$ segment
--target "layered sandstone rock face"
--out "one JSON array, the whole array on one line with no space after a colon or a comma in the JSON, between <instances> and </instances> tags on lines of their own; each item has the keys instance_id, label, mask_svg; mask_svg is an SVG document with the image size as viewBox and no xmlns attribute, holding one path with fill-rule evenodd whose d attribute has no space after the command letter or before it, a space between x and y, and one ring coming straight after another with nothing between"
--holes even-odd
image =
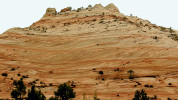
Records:
<instances>
[{"instance_id":1,"label":"layered sandstone rock face","mask_svg":"<svg viewBox=\"0 0 178 100\"><path fill-rule=\"evenodd\" d=\"M46 13L41 19L30 26L25 28L15 28L7 30L6 32L0 35L0 73L8 73L7 77L0 76L0 98L4 99L11 98L10 93L13 87L12 84L13 80L17 80L23 76L29 76L23 80L29 89L30 83L34 81L44 94L48 98L54 95L54 91L56 91L59 84L70 81L75 85L74 90L76 93L76 100L82 100L84 92L89 100L92 99L96 89L98 96L101 100L131 100L134 96L135 90L145 89L149 96L152 97L156 94L159 99L164 100L168 98L174 99L178 98L177 92L178 82L178 43L176 39L177 31L155 25L148 21L134 16L126 16L119 11L117 7L111 4L105 7L99 4L91 8L87 8L76 10L67 10L60 13L53 8L47 9ZM129 80L129 70L133 70L135 79ZM103 74L99 74L99 70L103 72ZM143 85L148 85L152 87L146 87ZM11 69L15 67L15 71Z\"/></svg>"},{"instance_id":2,"label":"layered sandstone rock face","mask_svg":"<svg viewBox=\"0 0 178 100\"><path fill-rule=\"evenodd\" d=\"M118 8L113 4L110 4L105 7L105 8L111 11L115 12L119 12Z\"/></svg>"},{"instance_id":3,"label":"layered sandstone rock face","mask_svg":"<svg viewBox=\"0 0 178 100\"><path fill-rule=\"evenodd\" d=\"M61 13L64 12L71 11L72 8L71 7L67 7L63 9L59 12Z\"/></svg>"},{"instance_id":4,"label":"layered sandstone rock face","mask_svg":"<svg viewBox=\"0 0 178 100\"><path fill-rule=\"evenodd\" d=\"M54 8L48 8L46 11L46 15L56 15L57 13L56 9Z\"/></svg>"}]
</instances>

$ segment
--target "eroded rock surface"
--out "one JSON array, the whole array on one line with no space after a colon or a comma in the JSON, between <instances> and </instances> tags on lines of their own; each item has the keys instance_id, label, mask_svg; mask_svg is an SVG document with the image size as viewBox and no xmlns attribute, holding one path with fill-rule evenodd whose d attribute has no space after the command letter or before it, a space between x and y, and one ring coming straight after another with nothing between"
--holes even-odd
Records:
<instances>
[{"instance_id":1,"label":"eroded rock surface","mask_svg":"<svg viewBox=\"0 0 178 100\"><path fill-rule=\"evenodd\" d=\"M70 81L75 84L74 90L76 93L76 100L82 100L85 92L88 99L92 99L96 89L98 96L101 100L131 100L134 96L135 91L138 90L145 89L150 97L157 95L158 99L164 100L168 98L174 99L178 98L177 92L178 82L178 43L175 39L178 33L176 30L172 30L170 34L170 28L166 28L158 26L146 20L133 16L126 16L123 14L112 4L105 7L99 4L89 9L73 10L62 13L58 13L55 8L48 8L45 16L30 26L25 28L15 28L7 30L6 32L0 35L0 73L8 73L7 77L0 76L0 99L4 99L11 98L10 92L13 88L12 82L19 79L23 76L29 76L23 80L29 89L30 83L36 81L35 85L40 88L47 98L53 96L54 91L56 91L59 84ZM133 70L135 79L129 80L129 70ZM150 85L153 87L144 87ZM15 67L15 71L11 69Z\"/></svg>"}]
</instances>

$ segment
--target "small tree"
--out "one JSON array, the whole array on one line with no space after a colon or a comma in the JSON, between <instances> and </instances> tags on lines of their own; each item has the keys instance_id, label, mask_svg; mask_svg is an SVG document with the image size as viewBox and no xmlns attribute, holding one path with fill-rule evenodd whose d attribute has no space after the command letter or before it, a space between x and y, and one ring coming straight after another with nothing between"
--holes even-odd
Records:
<instances>
[{"instance_id":1,"label":"small tree","mask_svg":"<svg viewBox=\"0 0 178 100\"><path fill-rule=\"evenodd\" d=\"M82 10L82 8L78 8L77 11L78 12Z\"/></svg>"},{"instance_id":2,"label":"small tree","mask_svg":"<svg viewBox=\"0 0 178 100\"><path fill-rule=\"evenodd\" d=\"M173 32L172 27L170 27L169 30L172 35Z\"/></svg>"},{"instance_id":3,"label":"small tree","mask_svg":"<svg viewBox=\"0 0 178 100\"><path fill-rule=\"evenodd\" d=\"M14 81L13 84L14 84L16 89L13 89L11 93L12 98L16 98L14 99L16 100L19 98L17 97L21 97L18 99L22 100L22 96L26 94L26 86L25 86L22 78L18 81Z\"/></svg>"},{"instance_id":4,"label":"small tree","mask_svg":"<svg viewBox=\"0 0 178 100\"><path fill-rule=\"evenodd\" d=\"M106 15L104 14L106 13L102 12L102 16Z\"/></svg>"},{"instance_id":5,"label":"small tree","mask_svg":"<svg viewBox=\"0 0 178 100\"><path fill-rule=\"evenodd\" d=\"M94 100L99 100L99 98L97 96L97 90L95 90L95 93L93 97Z\"/></svg>"},{"instance_id":6,"label":"small tree","mask_svg":"<svg viewBox=\"0 0 178 100\"><path fill-rule=\"evenodd\" d=\"M65 83L63 84L61 84L58 88L57 92L54 92L55 95L58 100L59 96L62 100L68 100L72 98L75 98L75 93L71 87Z\"/></svg>"},{"instance_id":7,"label":"small tree","mask_svg":"<svg viewBox=\"0 0 178 100\"><path fill-rule=\"evenodd\" d=\"M31 88L31 90L28 90L28 96L27 100L45 100L46 98L43 94L43 92L42 94L40 90L38 91L39 90L35 90L35 86L34 84Z\"/></svg>"},{"instance_id":8,"label":"small tree","mask_svg":"<svg viewBox=\"0 0 178 100\"><path fill-rule=\"evenodd\" d=\"M133 73L135 72L132 70L130 70L126 72L130 73L129 74L129 79L134 79Z\"/></svg>"},{"instance_id":9,"label":"small tree","mask_svg":"<svg viewBox=\"0 0 178 100\"><path fill-rule=\"evenodd\" d=\"M17 89L13 89L11 93L12 98L15 98L13 99L18 100L19 92L18 93Z\"/></svg>"},{"instance_id":10,"label":"small tree","mask_svg":"<svg viewBox=\"0 0 178 100\"><path fill-rule=\"evenodd\" d=\"M88 8L92 8L92 5L88 5Z\"/></svg>"},{"instance_id":11,"label":"small tree","mask_svg":"<svg viewBox=\"0 0 178 100\"><path fill-rule=\"evenodd\" d=\"M140 91L137 90L135 93L135 98L134 96L133 100L149 100L149 96L147 96L147 94L143 89Z\"/></svg>"}]
</instances>

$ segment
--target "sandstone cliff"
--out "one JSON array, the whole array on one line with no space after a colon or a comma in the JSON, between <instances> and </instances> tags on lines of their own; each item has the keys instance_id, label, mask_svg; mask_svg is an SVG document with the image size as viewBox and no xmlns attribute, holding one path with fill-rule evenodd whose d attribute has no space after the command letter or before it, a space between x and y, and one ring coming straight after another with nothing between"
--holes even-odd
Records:
<instances>
[{"instance_id":1,"label":"sandstone cliff","mask_svg":"<svg viewBox=\"0 0 178 100\"><path fill-rule=\"evenodd\" d=\"M178 32L170 28L166 28L153 24L150 22L134 16L127 16L121 13L117 7L113 4L110 4L104 8L101 4L98 4L90 8L81 8L77 10L73 10L69 9L57 12L55 8L48 8L45 15L41 19L30 26L25 28L14 28L8 30L0 36L0 73L8 73L8 77L0 77L0 98L5 99L10 98L10 92L13 88L12 81L20 78L21 76L28 75L28 78L23 79L26 85L30 86L30 82L36 81L36 85L40 88L47 98L53 95L54 90L57 90L57 85L68 81L72 82L73 80L76 86L73 90L77 93L76 100L82 99L83 93L86 93L87 98L91 99L96 89L98 96L101 100L131 100L133 97L136 90L145 89L149 96L157 95L159 99L166 99L169 97L173 99L178 98L177 92L178 80L177 82L178 76L177 70L178 66L178 43L177 38ZM135 79L131 80L128 79L128 70L133 70ZM150 88L143 86L147 84L154 86ZM103 75L98 74L99 71L103 71ZM10 70L15 67L15 71ZM170 82L172 85L168 85Z\"/></svg>"}]
</instances>

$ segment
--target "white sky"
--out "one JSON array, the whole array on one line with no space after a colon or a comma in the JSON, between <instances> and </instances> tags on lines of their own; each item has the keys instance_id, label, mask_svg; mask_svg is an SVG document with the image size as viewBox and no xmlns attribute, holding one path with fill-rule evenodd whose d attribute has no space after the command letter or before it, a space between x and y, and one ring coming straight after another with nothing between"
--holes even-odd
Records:
<instances>
[{"instance_id":1,"label":"white sky","mask_svg":"<svg viewBox=\"0 0 178 100\"><path fill-rule=\"evenodd\" d=\"M2 33L8 29L14 27L26 27L31 25L32 23L37 21L45 14L46 8L51 7L52 7L56 8L58 12L59 11L63 8L67 7L68 6L72 6L72 8L86 7L90 4L90 5L94 6L96 4L100 3L104 6L105 6L110 3L114 3L119 9L122 14L128 15L133 14L133 16L137 16L143 19L146 19L150 21L155 24L166 27L171 27L174 29L178 30L178 11L177 13L178 7L178 0L0 0L0 33Z\"/></svg>"}]
</instances>

